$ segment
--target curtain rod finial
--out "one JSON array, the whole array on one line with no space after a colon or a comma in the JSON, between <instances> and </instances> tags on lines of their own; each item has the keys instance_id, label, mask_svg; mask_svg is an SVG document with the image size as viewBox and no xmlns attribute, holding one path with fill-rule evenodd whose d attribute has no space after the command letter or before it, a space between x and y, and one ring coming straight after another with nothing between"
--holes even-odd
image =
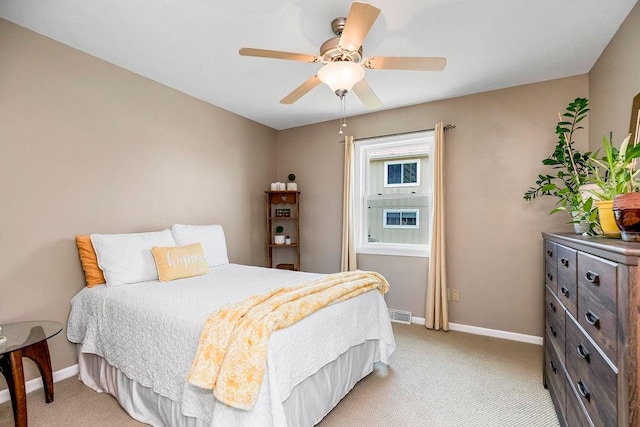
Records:
<instances>
[{"instance_id":1,"label":"curtain rod finial","mask_svg":"<svg viewBox=\"0 0 640 427\"><path fill-rule=\"evenodd\" d=\"M457 128L456 127L456 125L448 124L445 126L444 126L443 130L445 131L449 130Z\"/></svg>"}]
</instances>

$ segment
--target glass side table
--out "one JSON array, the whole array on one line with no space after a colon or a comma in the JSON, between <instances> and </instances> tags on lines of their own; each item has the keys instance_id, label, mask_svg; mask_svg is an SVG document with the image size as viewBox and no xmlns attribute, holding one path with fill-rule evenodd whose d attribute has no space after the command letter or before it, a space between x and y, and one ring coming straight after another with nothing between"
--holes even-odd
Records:
<instances>
[{"instance_id":1,"label":"glass side table","mask_svg":"<svg viewBox=\"0 0 640 427\"><path fill-rule=\"evenodd\" d=\"M54 400L54 389L50 357L47 340L62 331L62 324L54 321L27 321L1 325L0 336L6 337L6 341L0 344L0 371L5 377L11 397L14 419L16 427L27 427L27 404L22 357L27 357L35 362L40 372L43 381L45 393L45 399L48 404Z\"/></svg>"}]
</instances>

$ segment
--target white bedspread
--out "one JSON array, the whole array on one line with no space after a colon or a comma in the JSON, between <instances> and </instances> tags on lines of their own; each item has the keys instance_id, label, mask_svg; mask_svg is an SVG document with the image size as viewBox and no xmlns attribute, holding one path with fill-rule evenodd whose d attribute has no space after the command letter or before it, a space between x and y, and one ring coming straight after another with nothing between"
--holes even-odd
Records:
<instances>
[{"instance_id":1,"label":"white bedspread","mask_svg":"<svg viewBox=\"0 0 640 427\"><path fill-rule=\"evenodd\" d=\"M181 404L183 414L201 419L215 426L237 425L286 426L282 403L297 384L353 346L368 340L380 340L381 361L387 363L395 344L384 300L378 291L368 292L355 298L322 309L288 328L274 332L269 341L266 375L254 410L249 412L231 408L216 401L211 392L191 385L186 380L205 319L210 313L227 304L278 286L296 285L319 275L315 274L230 264L212 268L208 275L168 282L153 281L113 288L102 286L82 289L72 300L67 332L68 340L81 344L81 352L97 354L133 380Z\"/></svg>"}]
</instances>

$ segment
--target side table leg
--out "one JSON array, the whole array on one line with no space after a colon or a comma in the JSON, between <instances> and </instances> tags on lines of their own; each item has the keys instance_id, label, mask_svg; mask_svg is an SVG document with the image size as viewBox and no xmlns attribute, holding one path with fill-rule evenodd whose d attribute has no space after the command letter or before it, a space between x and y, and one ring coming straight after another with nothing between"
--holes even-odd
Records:
<instances>
[{"instance_id":1,"label":"side table leg","mask_svg":"<svg viewBox=\"0 0 640 427\"><path fill-rule=\"evenodd\" d=\"M43 382L45 393L45 399L46 403L51 403L54 399L54 385L52 375L51 361L47 341L43 340L22 350L22 356L33 360L36 364L40 372Z\"/></svg>"},{"instance_id":2,"label":"side table leg","mask_svg":"<svg viewBox=\"0 0 640 427\"><path fill-rule=\"evenodd\" d=\"M17 350L0 358L0 369L6 380L11 398L15 427L27 427L27 402L25 389L24 374L22 360L22 350Z\"/></svg>"}]
</instances>

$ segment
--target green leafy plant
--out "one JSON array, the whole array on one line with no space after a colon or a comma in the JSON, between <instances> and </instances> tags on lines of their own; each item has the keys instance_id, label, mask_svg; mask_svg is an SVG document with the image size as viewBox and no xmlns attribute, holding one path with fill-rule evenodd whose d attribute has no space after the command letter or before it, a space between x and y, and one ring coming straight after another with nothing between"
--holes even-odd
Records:
<instances>
[{"instance_id":1,"label":"green leafy plant","mask_svg":"<svg viewBox=\"0 0 640 427\"><path fill-rule=\"evenodd\" d=\"M280 225L276 227L275 230L278 233L282 233L284 230L283 226L280 226Z\"/></svg>"},{"instance_id":2,"label":"green leafy plant","mask_svg":"<svg viewBox=\"0 0 640 427\"><path fill-rule=\"evenodd\" d=\"M598 152L594 155L592 169L594 180L599 189L597 190L592 190L595 195L602 200L612 200L616 195L631 192L636 192L640 190L640 186L637 181L637 177L640 171L636 169L637 158L640 157L640 145L629 145L631 135L629 135L623 140L619 150L614 146L612 140L611 132L609 138L603 135L603 141L604 157L597 159ZM602 168L603 172L598 168Z\"/></svg>"},{"instance_id":3,"label":"green leafy plant","mask_svg":"<svg viewBox=\"0 0 640 427\"><path fill-rule=\"evenodd\" d=\"M539 174L534 187L530 187L524 194L524 199L530 201L543 196L551 196L558 199L556 206L549 214L567 210L572 216L572 222L588 221L590 234L595 234L597 226L597 211L592 197L588 197L584 201L580 190L581 186L591 181L591 174L593 170L591 152L581 153L575 146L574 136L575 132L584 128L580 124L587 116L588 110L588 98L576 98L573 102L569 103L564 114L559 114L559 120L554 131L559 138L552 154L541 162L544 166L548 166L555 170L555 174Z\"/></svg>"}]
</instances>

